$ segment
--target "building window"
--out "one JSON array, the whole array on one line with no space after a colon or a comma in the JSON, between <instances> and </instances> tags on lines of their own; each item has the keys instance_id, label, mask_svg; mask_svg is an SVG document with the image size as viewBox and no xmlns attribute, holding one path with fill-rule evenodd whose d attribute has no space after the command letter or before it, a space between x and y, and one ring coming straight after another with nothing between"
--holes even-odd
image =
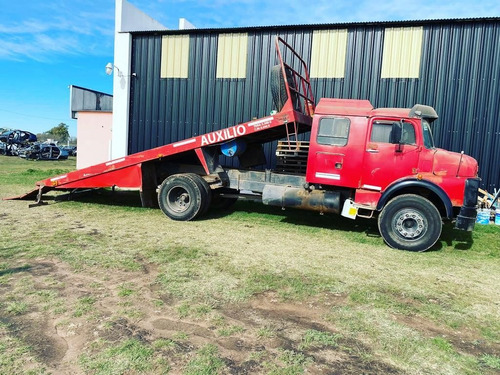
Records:
<instances>
[{"instance_id":1,"label":"building window","mask_svg":"<svg viewBox=\"0 0 500 375\"><path fill-rule=\"evenodd\" d=\"M318 144L327 145L340 146L344 146L347 144L350 126L350 120L347 118L336 117L334 118L323 118L320 120L318 132L317 139Z\"/></svg>"},{"instance_id":2,"label":"building window","mask_svg":"<svg viewBox=\"0 0 500 375\"><path fill-rule=\"evenodd\" d=\"M245 32L240 34L220 34L218 39L217 62L217 67L216 78L245 78L246 76L247 57L248 45L248 36Z\"/></svg>"},{"instance_id":3,"label":"building window","mask_svg":"<svg viewBox=\"0 0 500 375\"><path fill-rule=\"evenodd\" d=\"M161 78L188 78L189 50L189 35L167 35L162 37L161 66Z\"/></svg>"},{"instance_id":4,"label":"building window","mask_svg":"<svg viewBox=\"0 0 500 375\"><path fill-rule=\"evenodd\" d=\"M407 28L389 28L385 29L381 78L419 78L420 66L422 51L423 27L411 27Z\"/></svg>"},{"instance_id":5,"label":"building window","mask_svg":"<svg viewBox=\"0 0 500 375\"><path fill-rule=\"evenodd\" d=\"M318 30L313 32L313 38L312 43L310 77L313 78L344 78L345 74L345 65L347 46L347 38L348 34L346 29L340 30Z\"/></svg>"}]
</instances>

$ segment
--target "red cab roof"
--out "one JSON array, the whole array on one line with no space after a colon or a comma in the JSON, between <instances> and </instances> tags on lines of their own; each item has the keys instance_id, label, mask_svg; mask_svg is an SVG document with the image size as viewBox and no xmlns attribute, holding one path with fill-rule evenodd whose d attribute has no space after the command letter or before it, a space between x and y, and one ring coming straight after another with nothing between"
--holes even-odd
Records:
<instances>
[{"instance_id":1,"label":"red cab roof","mask_svg":"<svg viewBox=\"0 0 500 375\"><path fill-rule=\"evenodd\" d=\"M326 115L362 116L367 117L380 116L405 118L409 117L410 109L406 108L379 108L375 109L372 105L369 100L345 99L340 99L322 98L317 105L315 110L315 114Z\"/></svg>"}]
</instances>

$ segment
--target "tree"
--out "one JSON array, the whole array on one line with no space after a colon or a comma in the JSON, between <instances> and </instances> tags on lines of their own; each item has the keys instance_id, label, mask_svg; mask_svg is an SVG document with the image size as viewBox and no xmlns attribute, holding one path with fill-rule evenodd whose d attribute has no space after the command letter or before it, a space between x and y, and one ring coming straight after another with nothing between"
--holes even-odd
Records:
<instances>
[{"instance_id":1,"label":"tree","mask_svg":"<svg viewBox=\"0 0 500 375\"><path fill-rule=\"evenodd\" d=\"M64 123L60 123L58 126L54 127L47 132L47 134L55 140L59 142L64 143L69 139L70 135L69 134L68 127L69 126Z\"/></svg>"}]
</instances>

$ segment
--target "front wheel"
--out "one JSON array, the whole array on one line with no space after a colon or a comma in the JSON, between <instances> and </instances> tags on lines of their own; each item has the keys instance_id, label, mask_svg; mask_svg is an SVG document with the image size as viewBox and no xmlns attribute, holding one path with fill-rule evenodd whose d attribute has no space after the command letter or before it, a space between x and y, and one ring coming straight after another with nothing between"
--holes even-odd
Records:
<instances>
[{"instance_id":1,"label":"front wheel","mask_svg":"<svg viewBox=\"0 0 500 375\"><path fill-rule=\"evenodd\" d=\"M378 218L378 224L379 230L386 243L393 248L404 250L420 252L427 250L433 246L440 237L442 228L441 216L438 210L430 201L423 197L412 194L408 194L394 197L384 208Z\"/></svg>"}]
</instances>

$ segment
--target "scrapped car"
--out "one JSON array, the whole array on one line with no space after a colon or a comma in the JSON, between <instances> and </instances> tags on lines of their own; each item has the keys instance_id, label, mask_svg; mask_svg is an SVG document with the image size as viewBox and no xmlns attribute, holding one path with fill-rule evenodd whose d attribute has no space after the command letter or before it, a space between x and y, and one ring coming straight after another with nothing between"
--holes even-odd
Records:
<instances>
[{"instance_id":1,"label":"scrapped car","mask_svg":"<svg viewBox=\"0 0 500 375\"><path fill-rule=\"evenodd\" d=\"M68 152L52 144L35 144L19 151L19 156L23 158L29 159L40 160L60 160L68 158Z\"/></svg>"},{"instance_id":2,"label":"scrapped car","mask_svg":"<svg viewBox=\"0 0 500 375\"><path fill-rule=\"evenodd\" d=\"M65 146L61 148L65 151L67 151L69 156L76 156L77 154L77 147L75 146Z\"/></svg>"},{"instance_id":3,"label":"scrapped car","mask_svg":"<svg viewBox=\"0 0 500 375\"><path fill-rule=\"evenodd\" d=\"M30 132L25 131L21 130L9 130L11 131L6 131L0 134L0 154L10 156L17 156L21 150L28 147L32 144L37 141L36 135Z\"/></svg>"},{"instance_id":4,"label":"scrapped car","mask_svg":"<svg viewBox=\"0 0 500 375\"><path fill-rule=\"evenodd\" d=\"M1 134L0 135L0 142L3 142L7 144L22 144L36 142L37 138L35 134L26 131L20 130L10 130L12 131L7 131Z\"/></svg>"}]
</instances>

